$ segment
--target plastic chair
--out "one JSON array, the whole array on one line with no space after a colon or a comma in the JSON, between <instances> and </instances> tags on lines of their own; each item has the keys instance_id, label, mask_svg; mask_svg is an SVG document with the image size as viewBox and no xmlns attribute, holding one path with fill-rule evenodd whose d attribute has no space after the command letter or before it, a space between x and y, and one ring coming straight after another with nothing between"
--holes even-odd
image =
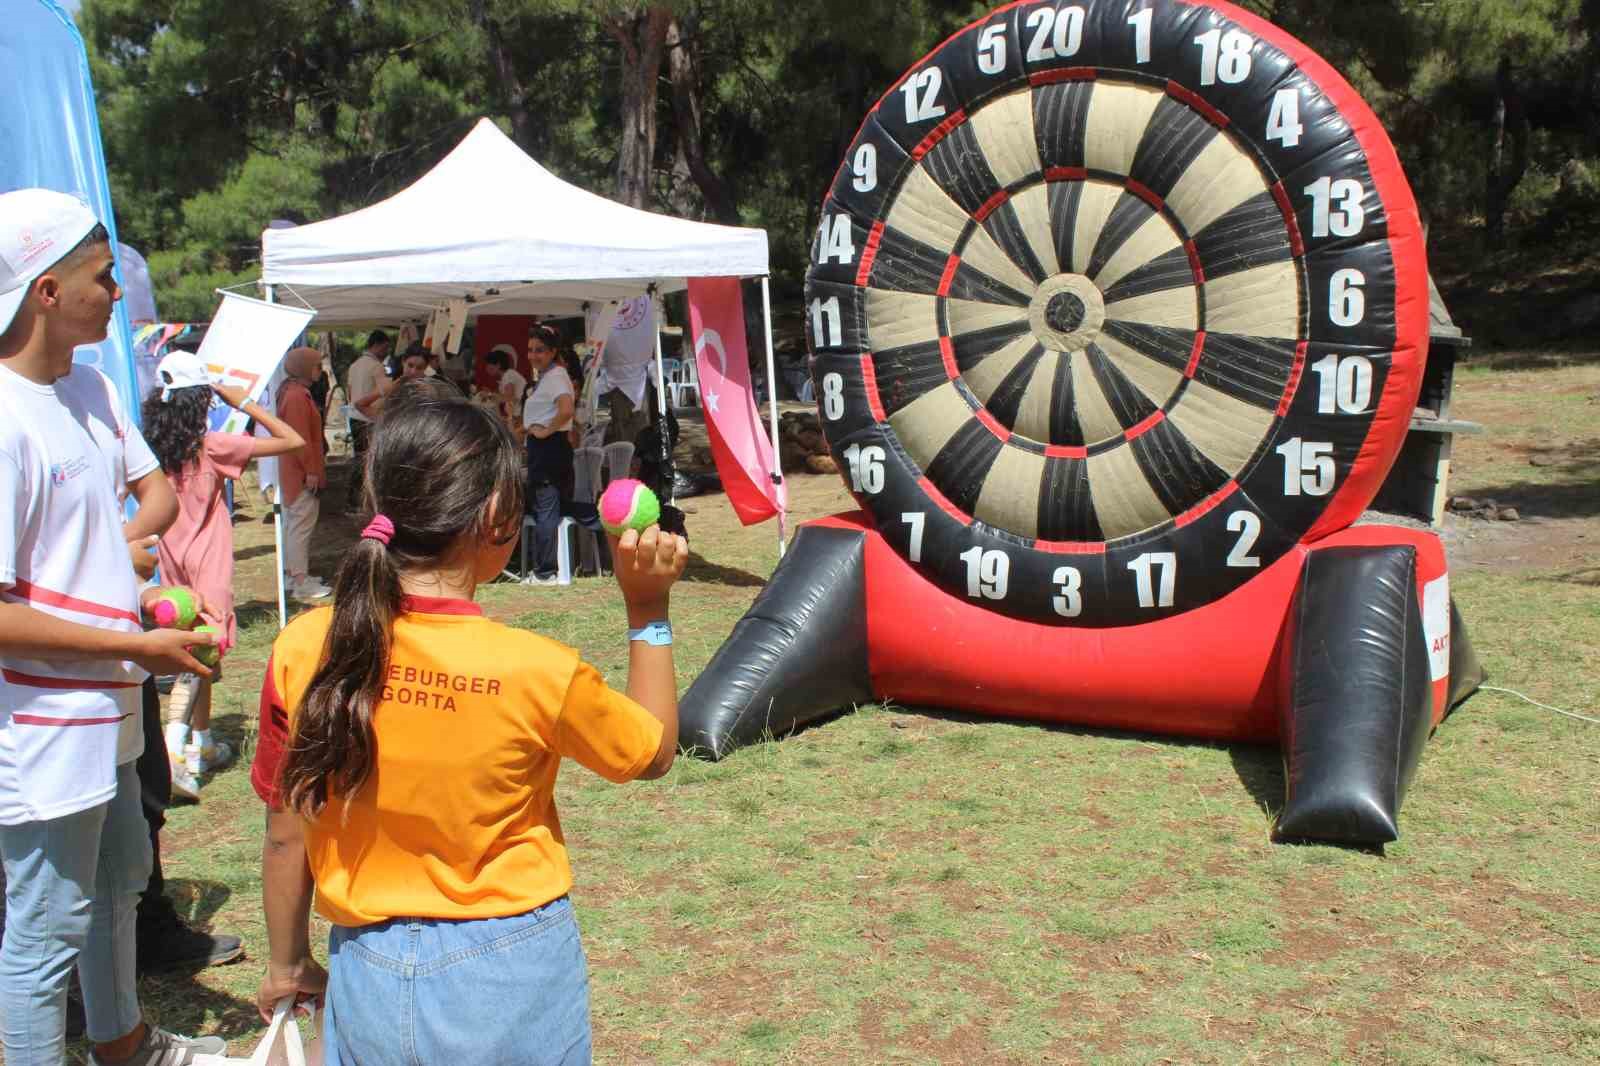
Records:
<instances>
[{"instance_id":1,"label":"plastic chair","mask_svg":"<svg viewBox=\"0 0 1600 1066\"><path fill-rule=\"evenodd\" d=\"M679 365L668 379L668 386L673 407L685 407L684 397L692 393L692 402L695 407L700 406L700 390L698 378L697 364L692 360L676 361Z\"/></svg>"},{"instance_id":2,"label":"plastic chair","mask_svg":"<svg viewBox=\"0 0 1600 1066\"><path fill-rule=\"evenodd\" d=\"M562 517L557 532L557 585L572 585L573 579L572 551L575 531L580 528L571 517ZM529 563L529 556L537 523L532 515L525 515L522 525L520 556L523 583L530 583L534 575Z\"/></svg>"},{"instance_id":3,"label":"plastic chair","mask_svg":"<svg viewBox=\"0 0 1600 1066\"><path fill-rule=\"evenodd\" d=\"M634 448L633 442L622 441L606 445L604 449L606 472L606 483L621 478L630 477Z\"/></svg>"},{"instance_id":4,"label":"plastic chair","mask_svg":"<svg viewBox=\"0 0 1600 1066\"><path fill-rule=\"evenodd\" d=\"M582 447L574 450L574 502L594 504L600 493L605 452L602 447ZM599 573L599 559L598 536L594 531L579 526L577 530L580 566L584 570L591 569Z\"/></svg>"},{"instance_id":5,"label":"plastic chair","mask_svg":"<svg viewBox=\"0 0 1600 1066\"><path fill-rule=\"evenodd\" d=\"M605 450L601 447L586 446L574 450L573 457L575 478L574 499L581 502L592 503L597 500L602 485L603 467L606 457Z\"/></svg>"}]
</instances>

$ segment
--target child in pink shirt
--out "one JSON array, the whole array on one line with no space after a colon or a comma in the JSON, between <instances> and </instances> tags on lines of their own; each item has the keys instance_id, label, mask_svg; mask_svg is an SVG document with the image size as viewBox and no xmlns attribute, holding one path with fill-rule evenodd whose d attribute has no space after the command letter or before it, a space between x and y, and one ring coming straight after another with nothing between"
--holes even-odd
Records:
<instances>
[{"instance_id":1,"label":"child in pink shirt","mask_svg":"<svg viewBox=\"0 0 1600 1066\"><path fill-rule=\"evenodd\" d=\"M301 449L306 443L295 430L253 402L238 387L212 384L203 362L192 353L177 351L164 358L157 369L162 385L152 390L143 405L144 434L179 498L179 516L157 545L163 584L193 587L216 614L223 649L234 644L236 632L232 584L234 560L231 516L223 495L225 480L239 478L250 459L281 455ZM166 741L173 769L174 791L196 800L199 775L230 763L235 752L209 735L212 681L187 674L173 692L167 714ZM271 433L271 438L209 431L209 413L215 397L250 416Z\"/></svg>"}]
</instances>

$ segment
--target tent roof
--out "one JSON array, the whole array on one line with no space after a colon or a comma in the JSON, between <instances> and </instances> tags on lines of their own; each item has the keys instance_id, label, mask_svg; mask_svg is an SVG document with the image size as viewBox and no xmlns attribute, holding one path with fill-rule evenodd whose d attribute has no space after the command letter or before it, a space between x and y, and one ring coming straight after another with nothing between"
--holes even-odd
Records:
<instances>
[{"instance_id":1,"label":"tent roof","mask_svg":"<svg viewBox=\"0 0 1600 1066\"><path fill-rule=\"evenodd\" d=\"M318 325L395 322L425 317L451 297L474 300L473 313L576 314L584 303L639 296L653 283L662 292L681 290L689 277L761 276L769 271L766 231L689 221L630 208L567 184L526 155L490 121L483 118L451 153L410 187L375 205L322 222L263 232L263 284L285 286L318 310Z\"/></svg>"}]
</instances>

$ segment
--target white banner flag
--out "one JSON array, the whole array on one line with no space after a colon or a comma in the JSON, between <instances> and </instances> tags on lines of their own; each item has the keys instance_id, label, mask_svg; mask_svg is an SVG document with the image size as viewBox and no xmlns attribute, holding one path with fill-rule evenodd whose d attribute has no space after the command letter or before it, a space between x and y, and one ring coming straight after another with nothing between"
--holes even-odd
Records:
<instances>
[{"instance_id":1,"label":"white banner flag","mask_svg":"<svg viewBox=\"0 0 1600 1066\"><path fill-rule=\"evenodd\" d=\"M647 295L620 302L614 323L605 337L601 355L603 367L611 386L621 390L636 407L642 404L651 362L655 354L656 336L656 319L652 298ZM591 325L590 337L598 339Z\"/></svg>"},{"instance_id":2,"label":"white banner flag","mask_svg":"<svg viewBox=\"0 0 1600 1066\"><path fill-rule=\"evenodd\" d=\"M312 310L271 303L224 292L222 301L207 331L198 353L214 382L242 386L251 401L262 402L270 381L290 347L305 330L316 314ZM213 414L213 428L224 432L243 433L249 416L224 408Z\"/></svg>"}]
</instances>

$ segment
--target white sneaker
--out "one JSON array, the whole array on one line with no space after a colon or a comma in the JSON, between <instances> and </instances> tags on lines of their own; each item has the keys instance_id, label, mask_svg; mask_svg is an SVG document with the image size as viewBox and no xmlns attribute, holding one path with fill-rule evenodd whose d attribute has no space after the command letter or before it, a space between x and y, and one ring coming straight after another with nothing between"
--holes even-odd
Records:
<instances>
[{"instance_id":1,"label":"white sneaker","mask_svg":"<svg viewBox=\"0 0 1600 1066\"><path fill-rule=\"evenodd\" d=\"M186 747L186 759L187 769L197 777L203 774L214 773L227 768L232 764L237 754L231 744L221 740L214 740L210 746L204 748Z\"/></svg>"},{"instance_id":2,"label":"white sneaker","mask_svg":"<svg viewBox=\"0 0 1600 1066\"><path fill-rule=\"evenodd\" d=\"M197 775L180 760L172 763L171 788L173 797L196 803L200 802L200 785Z\"/></svg>"},{"instance_id":3,"label":"white sneaker","mask_svg":"<svg viewBox=\"0 0 1600 1066\"><path fill-rule=\"evenodd\" d=\"M318 579L308 579L305 581L290 588L290 595L299 600L312 601L325 598L331 594L333 590Z\"/></svg>"},{"instance_id":4,"label":"white sneaker","mask_svg":"<svg viewBox=\"0 0 1600 1066\"><path fill-rule=\"evenodd\" d=\"M226 1041L218 1037L186 1038L152 1026L147 1028L146 1036L132 1056L118 1066L188 1066L196 1061L198 1055L224 1055L227 1049ZM89 1060L92 1066L102 1066L101 1060L91 1053Z\"/></svg>"}]
</instances>

